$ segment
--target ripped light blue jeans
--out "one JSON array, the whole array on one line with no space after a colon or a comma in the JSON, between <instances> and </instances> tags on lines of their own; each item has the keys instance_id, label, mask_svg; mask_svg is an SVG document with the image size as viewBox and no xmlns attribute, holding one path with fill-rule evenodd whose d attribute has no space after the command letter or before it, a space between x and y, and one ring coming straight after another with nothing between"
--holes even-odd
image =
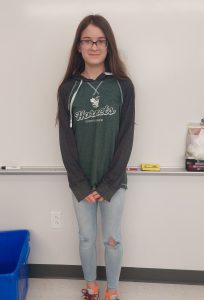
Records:
<instances>
[{"instance_id":1,"label":"ripped light blue jeans","mask_svg":"<svg viewBox=\"0 0 204 300\"><path fill-rule=\"evenodd\" d=\"M118 287L119 278L121 269L122 257L121 230L121 221L125 197L125 190L121 188L113 195L110 202L106 201L91 203L91 204L82 199L79 203L73 194L73 202L79 228L79 251L85 281L95 281L97 276L96 271L97 268L96 253L97 218L97 208L100 207L103 240L105 248L105 261L106 267L107 287L110 289L114 289ZM113 245L109 244L110 240L115 242Z\"/></svg>"}]
</instances>

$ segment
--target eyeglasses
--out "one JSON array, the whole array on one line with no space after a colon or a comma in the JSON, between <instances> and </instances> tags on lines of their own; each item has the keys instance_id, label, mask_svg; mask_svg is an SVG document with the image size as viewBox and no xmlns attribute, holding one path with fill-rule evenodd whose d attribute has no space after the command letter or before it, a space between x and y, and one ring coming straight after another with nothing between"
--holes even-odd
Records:
<instances>
[{"instance_id":1,"label":"eyeglasses","mask_svg":"<svg viewBox=\"0 0 204 300\"><path fill-rule=\"evenodd\" d=\"M96 41L94 41L87 39L83 39L85 40L80 40L80 42L81 46L87 49L92 48L94 44L96 45L98 49L105 49L107 47L108 43L106 39L100 39Z\"/></svg>"}]
</instances>

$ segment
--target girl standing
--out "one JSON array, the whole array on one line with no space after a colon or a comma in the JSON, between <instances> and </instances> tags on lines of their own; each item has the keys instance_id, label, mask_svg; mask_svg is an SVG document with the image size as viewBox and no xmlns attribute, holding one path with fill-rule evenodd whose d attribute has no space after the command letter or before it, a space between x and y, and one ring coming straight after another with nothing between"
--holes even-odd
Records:
<instances>
[{"instance_id":1,"label":"girl standing","mask_svg":"<svg viewBox=\"0 0 204 300\"><path fill-rule=\"evenodd\" d=\"M107 287L105 295L106 300L119 299L118 285L121 268L122 253L121 234L121 220L124 203L125 190L127 186L126 168L132 148L134 129L134 87L127 75L123 64L119 56L113 32L107 20L99 15L89 15L82 20L77 29L66 73L64 78L58 89L58 112L60 145L63 162L67 171L69 184L72 191L74 207L79 227L79 249L84 278L86 282L86 288L82 289L82 296L84 300L99 300L99 291L96 279L96 243L97 221L97 207L100 207L103 238L105 249L105 258L107 282Z\"/></svg>"}]
</instances>

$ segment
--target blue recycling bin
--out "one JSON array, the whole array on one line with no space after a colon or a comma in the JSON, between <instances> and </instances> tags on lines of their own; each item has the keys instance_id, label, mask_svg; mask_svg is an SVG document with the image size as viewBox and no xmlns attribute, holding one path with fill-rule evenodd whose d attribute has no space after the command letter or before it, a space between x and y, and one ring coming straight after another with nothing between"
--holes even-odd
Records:
<instances>
[{"instance_id":1,"label":"blue recycling bin","mask_svg":"<svg viewBox=\"0 0 204 300\"><path fill-rule=\"evenodd\" d=\"M28 286L28 267L27 262L30 249L29 245L30 235L28 230L16 230L12 231L0 231L0 300L25 300L27 292Z\"/></svg>"}]
</instances>

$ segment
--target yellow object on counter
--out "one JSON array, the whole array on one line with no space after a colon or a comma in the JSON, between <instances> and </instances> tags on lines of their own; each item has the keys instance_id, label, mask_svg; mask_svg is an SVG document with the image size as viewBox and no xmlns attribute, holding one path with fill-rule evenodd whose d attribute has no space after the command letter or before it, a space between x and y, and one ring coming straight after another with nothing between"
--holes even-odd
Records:
<instances>
[{"instance_id":1,"label":"yellow object on counter","mask_svg":"<svg viewBox=\"0 0 204 300\"><path fill-rule=\"evenodd\" d=\"M158 164L152 164L142 163L141 166L141 170L144 171L160 171L160 165Z\"/></svg>"}]
</instances>

